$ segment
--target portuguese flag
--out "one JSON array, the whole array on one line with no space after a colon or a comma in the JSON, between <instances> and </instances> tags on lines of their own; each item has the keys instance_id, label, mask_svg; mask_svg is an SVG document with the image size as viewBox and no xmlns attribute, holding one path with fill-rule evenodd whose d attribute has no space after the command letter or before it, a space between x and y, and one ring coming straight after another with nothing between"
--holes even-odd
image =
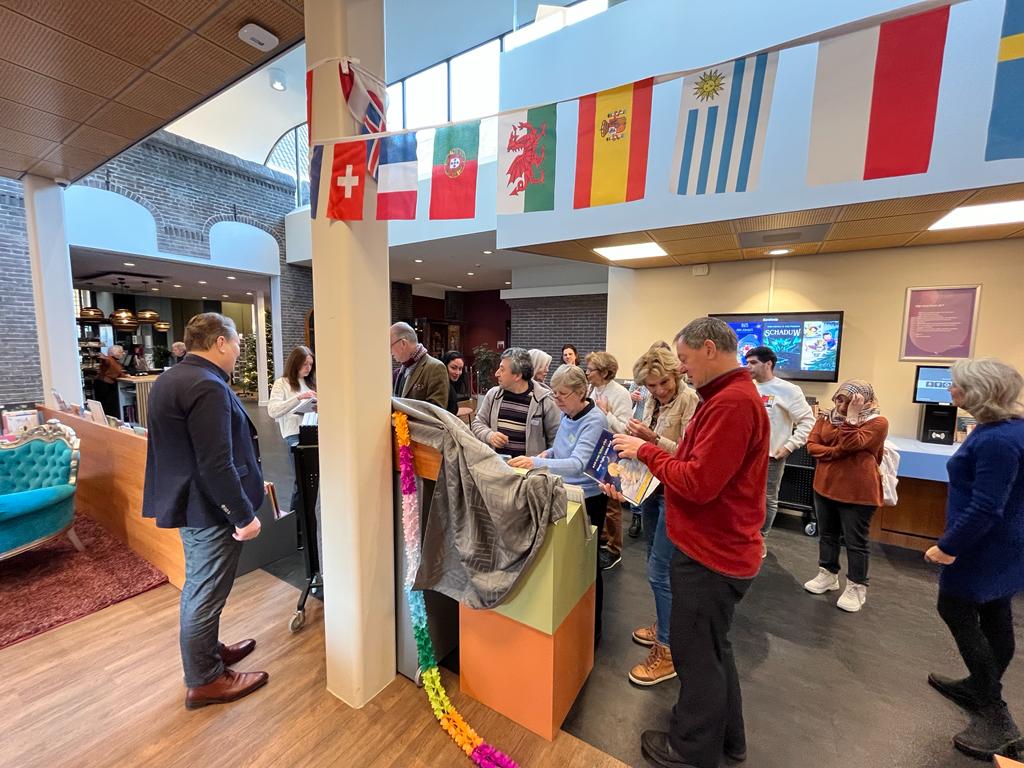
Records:
<instances>
[{"instance_id":1,"label":"portuguese flag","mask_svg":"<svg viewBox=\"0 0 1024 768\"><path fill-rule=\"evenodd\" d=\"M580 98L574 200L574 209L633 201L644 198L650 129L653 77Z\"/></svg>"},{"instance_id":2,"label":"portuguese flag","mask_svg":"<svg viewBox=\"0 0 1024 768\"><path fill-rule=\"evenodd\" d=\"M435 133L429 219L455 219L474 218L477 176L480 120L435 129Z\"/></svg>"},{"instance_id":3,"label":"portuguese flag","mask_svg":"<svg viewBox=\"0 0 1024 768\"><path fill-rule=\"evenodd\" d=\"M556 103L501 115L498 124L498 162L496 207L498 214L518 214L526 212L554 210L556 130Z\"/></svg>"}]
</instances>

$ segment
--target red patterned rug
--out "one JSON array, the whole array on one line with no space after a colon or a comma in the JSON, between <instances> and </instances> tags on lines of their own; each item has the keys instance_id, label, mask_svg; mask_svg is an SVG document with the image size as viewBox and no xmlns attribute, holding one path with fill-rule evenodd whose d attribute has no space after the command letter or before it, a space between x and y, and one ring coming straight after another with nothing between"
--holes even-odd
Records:
<instances>
[{"instance_id":1,"label":"red patterned rug","mask_svg":"<svg viewBox=\"0 0 1024 768\"><path fill-rule=\"evenodd\" d=\"M80 554L65 535L0 563L0 649L87 615L165 583L167 577L132 551L93 520L83 515L76 515L75 529L85 548Z\"/></svg>"}]
</instances>

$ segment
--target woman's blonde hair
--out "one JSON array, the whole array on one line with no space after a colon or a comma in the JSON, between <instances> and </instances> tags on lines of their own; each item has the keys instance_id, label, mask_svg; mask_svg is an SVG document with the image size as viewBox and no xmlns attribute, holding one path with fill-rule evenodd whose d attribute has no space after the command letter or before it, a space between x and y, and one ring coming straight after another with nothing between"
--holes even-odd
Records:
<instances>
[{"instance_id":1,"label":"woman's blonde hair","mask_svg":"<svg viewBox=\"0 0 1024 768\"><path fill-rule=\"evenodd\" d=\"M635 382L641 386L648 377L663 378L667 376L674 376L679 384L683 384L683 377L679 370L680 362L678 358L667 345L663 346L655 344L636 361L633 368L633 377Z\"/></svg>"},{"instance_id":2,"label":"woman's blonde hair","mask_svg":"<svg viewBox=\"0 0 1024 768\"><path fill-rule=\"evenodd\" d=\"M580 397L586 397L588 387L588 383L585 375L582 369L574 365L562 364L551 377L551 386L552 390L563 388L569 389L580 395Z\"/></svg>"},{"instance_id":3,"label":"woman's blonde hair","mask_svg":"<svg viewBox=\"0 0 1024 768\"><path fill-rule=\"evenodd\" d=\"M989 357L970 360L960 360L953 364L951 371L952 383L963 391L963 401L961 407L981 423L1001 421L1016 417L1024 416L1024 405L1020 401L1021 393L1024 388L1024 378L1019 371L1012 366L994 358Z\"/></svg>"}]
</instances>

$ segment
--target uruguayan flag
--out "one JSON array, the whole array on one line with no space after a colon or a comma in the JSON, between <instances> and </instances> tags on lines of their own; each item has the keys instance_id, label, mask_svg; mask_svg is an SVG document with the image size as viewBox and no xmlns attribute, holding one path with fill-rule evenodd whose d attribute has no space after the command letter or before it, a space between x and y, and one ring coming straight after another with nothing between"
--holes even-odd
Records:
<instances>
[{"instance_id":1,"label":"uruguayan flag","mask_svg":"<svg viewBox=\"0 0 1024 768\"><path fill-rule=\"evenodd\" d=\"M710 67L683 80L683 90L672 177L672 188L677 194L686 195L745 191L755 188L761 163L777 66L778 52L761 54Z\"/></svg>"}]
</instances>

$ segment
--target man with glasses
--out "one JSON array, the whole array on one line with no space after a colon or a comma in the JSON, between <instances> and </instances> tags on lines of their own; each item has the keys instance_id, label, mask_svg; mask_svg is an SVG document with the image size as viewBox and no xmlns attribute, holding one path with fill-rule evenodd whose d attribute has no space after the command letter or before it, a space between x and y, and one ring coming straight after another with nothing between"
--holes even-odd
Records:
<instances>
[{"instance_id":1,"label":"man with glasses","mask_svg":"<svg viewBox=\"0 0 1024 768\"><path fill-rule=\"evenodd\" d=\"M408 323L401 322L393 324L390 330L392 358L401 365L395 374L393 392L394 396L429 402L443 409L447 407L449 386L448 370L444 363L428 354L426 349L418 340L416 332Z\"/></svg>"}]
</instances>

